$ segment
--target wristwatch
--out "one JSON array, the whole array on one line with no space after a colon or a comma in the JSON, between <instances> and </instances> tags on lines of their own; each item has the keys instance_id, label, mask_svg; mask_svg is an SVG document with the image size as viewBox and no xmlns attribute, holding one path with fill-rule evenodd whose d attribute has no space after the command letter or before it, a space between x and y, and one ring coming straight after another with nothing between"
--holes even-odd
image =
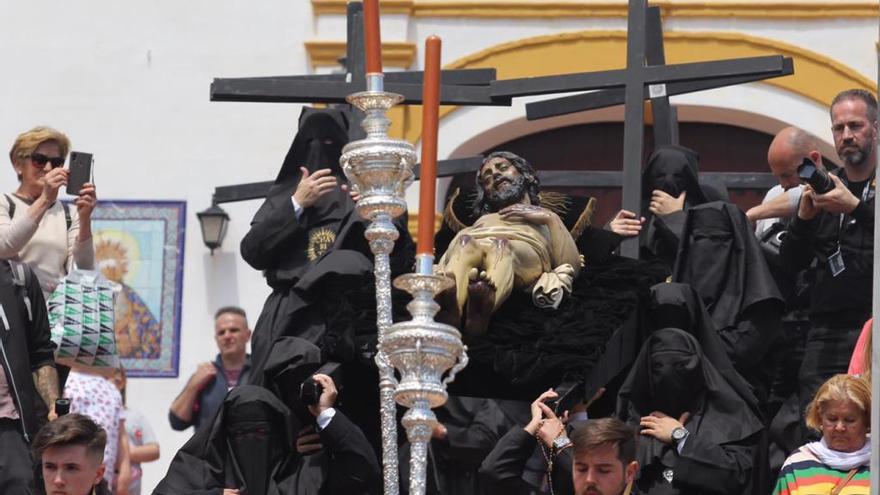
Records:
<instances>
[{"instance_id":1,"label":"wristwatch","mask_svg":"<svg viewBox=\"0 0 880 495\"><path fill-rule=\"evenodd\" d=\"M676 428L672 431L671 436L672 440L677 444L682 440L686 438L689 434L688 430L682 426Z\"/></svg>"},{"instance_id":2,"label":"wristwatch","mask_svg":"<svg viewBox=\"0 0 880 495\"><path fill-rule=\"evenodd\" d=\"M566 436L559 436L553 440L553 445L554 449L558 452L570 446L571 446L571 440Z\"/></svg>"}]
</instances>

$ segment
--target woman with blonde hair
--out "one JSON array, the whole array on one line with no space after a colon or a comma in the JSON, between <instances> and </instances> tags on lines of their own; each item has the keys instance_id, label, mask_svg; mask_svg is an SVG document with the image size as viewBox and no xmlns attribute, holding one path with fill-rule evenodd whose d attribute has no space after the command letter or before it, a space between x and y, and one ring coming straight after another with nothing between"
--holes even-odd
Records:
<instances>
[{"instance_id":1,"label":"woman with blonde hair","mask_svg":"<svg viewBox=\"0 0 880 495\"><path fill-rule=\"evenodd\" d=\"M19 181L17 190L0 198L0 258L25 262L33 269L47 298L74 264L82 269L94 269L95 259L91 228L91 216L96 204L95 186L90 183L85 184L74 201L74 207L69 207L58 200L59 190L68 183L69 173L63 166L70 149L70 142L67 136L53 128L41 126L20 134L11 148L9 156Z\"/></svg>"},{"instance_id":2,"label":"woman with blonde hair","mask_svg":"<svg viewBox=\"0 0 880 495\"><path fill-rule=\"evenodd\" d=\"M806 425L822 434L820 441L808 443L795 452L785 461L774 489L773 495L804 494L866 495L870 493L870 465L871 446L868 434L870 425L871 395L869 383L862 378L839 373L827 381L819 388L806 412Z\"/></svg>"}]
</instances>

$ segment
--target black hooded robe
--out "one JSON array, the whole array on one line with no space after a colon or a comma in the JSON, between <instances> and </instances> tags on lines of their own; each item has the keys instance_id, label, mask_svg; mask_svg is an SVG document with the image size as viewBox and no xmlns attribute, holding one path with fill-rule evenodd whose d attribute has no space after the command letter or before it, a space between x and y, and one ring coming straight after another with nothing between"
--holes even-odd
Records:
<instances>
[{"instance_id":1,"label":"black hooded robe","mask_svg":"<svg viewBox=\"0 0 880 495\"><path fill-rule=\"evenodd\" d=\"M439 422L445 426L447 432L445 440L432 439L429 446L428 459L428 476L426 494L439 494L476 495L484 493L479 482L478 471L483 460L495 446L499 440L513 425L497 402L491 399L450 396L445 404L435 410ZM400 472L401 476L401 493L408 494L409 462L410 443L406 442L401 448Z\"/></svg>"},{"instance_id":2,"label":"black hooded robe","mask_svg":"<svg viewBox=\"0 0 880 495\"><path fill-rule=\"evenodd\" d=\"M695 289L708 311L736 368L755 388L759 398L764 401L768 394L773 364L764 359L779 336L781 316L784 310L784 304L755 237L745 216L739 208L730 203L714 202L694 207L688 212L673 276L674 281L688 284Z\"/></svg>"},{"instance_id":3,"label":"black hooded robe","mask_svg":"<svg viewBox=\"0 0 880 495\"><path fill-rule=\"evenodd\" d=\"M299 456L294 448L296 423L286 405L265 388L251 385L243 385L232 389L210 427L198 431L176 454L165 477L154 490L153 495L221 495L224 488L238 488L249 495L375 495L379 493L379 466L372 449L359 429L338 410L327 427L319 432L324 451L310 456Z\"/></svg>"},{"instance_id":4,"label":"black hooded robe","mask_svg":"<svg viewBox=\"0 0 880 495\"><path fill-rule=\"evenodd\" d=\"M352 335L340 334L348 325L327 325L338 312L339 306L346 303L345 293L353 288L372 284L372 256L363 234L367 226L354 209L354 203L346 192L338 188L320 198L316 204L304 209L298 219L291 199L301 179L300 165L312 172L328 167L340 183L346 181L338 162L342 148L347 142L348 119L341 110L305 108L300 119L300 127L275 181L265 201L255 215L250 230L241 242L242 257L253 267L263 271L273 291L267 299L256 325L252 343L254 369L250 383L263 384L263 369L272 345L280 336L291 335L303 338L321 347L326 358L345 362L353 357L357 346ZM392 254L392 271L396 273L411 265L412 243L404 218L397 221L400 236Z\"/></svg>"},{"instance_id":5,"label":"black hooded robe","mask_svg":"<svg viewBox=\"0 0 880 495\"><path fill-rule=\"evenodd\" d=\"M709 201L726 200L726 195L714 187L701 184L698 178L699 155L694 151L684 147L675 145L660 146L650 155L642 176L642 190L641 215L647 221L639 239L641 259L660 259L672 268L678 249L678 244L681 239L686 210ZM684 210L660 216L654 215L649 209L653 190L661 190L674 197L678 197L682 192L686 192Z\"/></svg>"},{"instance_id":6,"label":"black hooded robe","mask_svg":"<svg viewBox=\"0 0 880 495\"><path fill-rule=\"evenodd\" d=\"M674 444L670 445L648 436L641 436L638 457L640 468L636 485L638 492L650 495L730 494L759 495L766 493L765 481L755 474L760 470L759 461L763 459L761 448L764 443L764 430L760 419L752 412L756 407L738 393L734 387L715 367L693 335L678 329L661 329L652 333L643 347L623 385L618 396L617 417L639 429L640 419L675 402L679 410L692 412L684 427L690 432L679 455ZM691 377L692 382L676 384L679 389L688 390L692 394L671 394L666 391L653 392L654 359L652 351L660 346L677 346L680 351L695 357L697 364ZM669 415L681 414L677 411Z\"/></svg>"}]
</instances>

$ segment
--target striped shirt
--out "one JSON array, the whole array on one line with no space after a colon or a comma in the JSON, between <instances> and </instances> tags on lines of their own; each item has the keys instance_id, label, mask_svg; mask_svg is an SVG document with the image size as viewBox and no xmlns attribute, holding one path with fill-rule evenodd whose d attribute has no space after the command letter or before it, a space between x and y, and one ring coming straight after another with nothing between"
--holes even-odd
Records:
<instances>
[{"instance_id":1,"label":"striped shirt","mask_svg":"<svg viewBox=\"0 0 880 495\"><path fill-rule=\"evenodd\" d=\"M821 495L830 494L833 489L848 476L849 472L833 469L820 462L814 454L804 446L787 458L781 470L772 495ZM870 471L868 466L862 466L845 486L839 491L839 495L870 495Z\"/></svg>"}]
</instances>

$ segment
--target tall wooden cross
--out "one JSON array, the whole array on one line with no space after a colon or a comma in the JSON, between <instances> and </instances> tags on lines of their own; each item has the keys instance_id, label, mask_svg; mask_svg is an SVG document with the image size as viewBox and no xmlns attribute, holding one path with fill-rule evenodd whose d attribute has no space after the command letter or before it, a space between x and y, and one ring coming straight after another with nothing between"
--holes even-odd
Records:
<instances>
[{"instance_id":1,"label":"tall wooden cross","mask_svg":"<svg viewBox=\"0 0 880 495\"><path fill-rule=\"evenodd\" d=\"M650 100L654 120L653 129L655 145L678 144L677 123L677 113L674 107L670 105L669 96L677 95L742 84L793 73L793 64L790 58L784 58L784 72L778 75L750 74L738 76L690 81L680 81L667 84L653 92L645 87L644 98ZM612 88L526 104L527 120L536 120L624 104L625 100L624 88ZM651 66L665 66L665 54L660 7L648 7L646 22L646 65Z\"/></svg>"},{"instance_id":2,"label":"tall wooden cross","mask_svg":"<svg viewBox=\"0 0 880 495\"><path fill-rule=\"evenodd\" d=\"M347 104L345 96L366 89L363 10L362 2L348 2L347 7L347 43L344 63L345 74L333 74L238 78L215 78L211 85L210 101L249 102ZM492 69L441 70L440 104L467 106L511 106L511 97L491 97L489 84L495 79L496 71ZM422 97L422 71L397 71L385 73L385 91L403 95L406 103L419 104ZM252 183L216 187L213 198L215 204L264 198L273 184L272 180ZM481 156L438 161L438 176L451 176L465 171L478 169L481 163ZM353 118L349 130L349 138L353 140L363 138L363 132L359 124L362 117L361 111L349 106L350 114Z\"/></svg>"},{"instance_id":3,"label":"tall wooden cross","mask_svg":"<svg viewBox=\"0 0 880 495\"><path fill-rule=\"evenodd\" d=\"M625 69L497 81L490 83L492 97L515 97L603 89L615 89L621 91L625 105L625 126L623 160L623 207L632 211L639 211L641 196L641 179L644 115L643 101L647 95L669 96L669 85L712 80L762 76L756 79L780 76L791 70L791 62L780 56L755 57L706 62L668 65L646 65L646 32L647 0L630 0L628 8L627 51L627 63ZM628 239L621 247L622 255L638 258L638 239Z\"/></svg>"}]
</instances>

